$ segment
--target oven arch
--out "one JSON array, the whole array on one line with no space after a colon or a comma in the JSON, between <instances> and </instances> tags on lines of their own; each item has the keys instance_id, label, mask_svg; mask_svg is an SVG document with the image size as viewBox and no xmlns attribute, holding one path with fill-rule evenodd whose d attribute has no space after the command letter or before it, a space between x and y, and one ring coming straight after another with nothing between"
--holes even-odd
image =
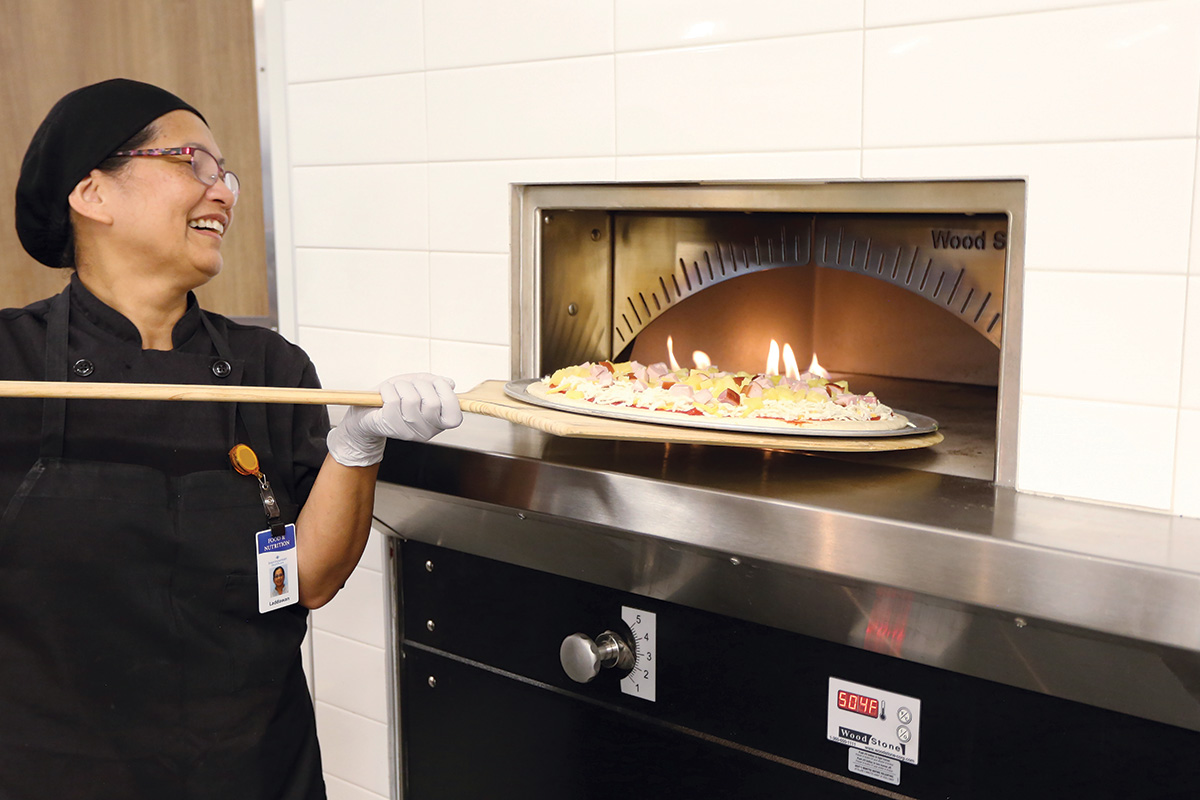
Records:
<instances>
[{"instance_id":1,"label":"oven arch","mask_svg":"<svg viewBox=\"0 0 1200 800\"><path fill-rule=\"evenodd\" d=\"M780 268L813 266L869 276L915 294L953 314L999 349L1001 340L1004 262L1007 243L1007 218L1003 215L894 215L729 213L697 215L616 213L613 220L612 355L620 352L651 322L673 306L714 285L751 273Z\"/></svg>"}]
</instances>

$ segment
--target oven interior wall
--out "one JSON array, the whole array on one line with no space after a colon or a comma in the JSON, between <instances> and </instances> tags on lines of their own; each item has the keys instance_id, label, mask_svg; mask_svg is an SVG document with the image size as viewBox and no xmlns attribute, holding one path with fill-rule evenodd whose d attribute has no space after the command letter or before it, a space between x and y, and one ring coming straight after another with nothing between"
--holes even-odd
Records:
<instances>
[{"instance_id":1,"label":"oven interior wall","mask_svg":"<svg viewBox=\"0 0 1200 800\"><path fill-rule=\"evenodd\" d=\"M673 342L672 351L680 366L694 366L693 350L705 352L713 364L730 371L766 372L770 342L775 339L780 347L787 343L794 351L802 369L807 366L816 345L814 307L816 288L816 269L810 266L781 268L755 273L714 285L669 309L646 326L624 352L641 363L668 362L668 336ZM774 368L781 371L778 358Z\"/></svg>"},{"instance_id":2,"label":"oven interior wall","mask_svg":"<svg viewBox=\"0 0 1200 800\"><path fill-rule=\"evenodd\" d=\"M957 316L917 295L865 275L827 269L817 269L813 310L816 352L821 355L823 364L833 371L983 386L997 387L1000 369L1000 350Z\"/></svg>"},{"instance_id":3,"label":"oven interior wall","mask_svg":"<svg viewBox=\"0 0 1200 800\"><path fill-rule=\"evenodd\" d=\"M995 345L950 313L916 295L867 276L806 265L754 273L710 287L665 312L642 330L625 354L643 363L668 360L667 336L672 338L674 355L681 366L692 366L692 352L699 349L724 370L765 371L771 339L791 345L802 371L816 354L821 366L833 372L997 387L1000 353Z\"/></svg>"}]
</instances>

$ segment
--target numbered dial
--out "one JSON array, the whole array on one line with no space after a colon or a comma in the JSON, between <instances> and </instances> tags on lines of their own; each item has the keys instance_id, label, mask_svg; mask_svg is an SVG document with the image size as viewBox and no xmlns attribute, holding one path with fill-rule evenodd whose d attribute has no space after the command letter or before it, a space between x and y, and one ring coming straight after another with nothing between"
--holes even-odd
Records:
<instances>
[{"instance_id":1,"label":"numbered dial","mask_svg":"<svg viewBox=\"0 0 1200 800\"><path fill-rule=\"evenodd\" d=\"M629 669L634 665L635 659L634 651L621 636L612 631L606 631L594 640L582 633L575 633L565 638L560 648L560 661L565 672L573 680L580 683L587 683L594 679L603 668Z\"/></svg>"},{"instance_id":2,"label":"numbered dial","mask_svg":"<svg viewBox=\"0 0 1200 800\"><path fill-rule=\"evenodd\" d=\"M622 619L629 628L631 641L635 656L631 671L621 682L621 688L623 693L641 698L652 702L656 701L656 677L658 658L658 646L655 613L628 607L622 607Z\"/></svg>"}]
</instances>

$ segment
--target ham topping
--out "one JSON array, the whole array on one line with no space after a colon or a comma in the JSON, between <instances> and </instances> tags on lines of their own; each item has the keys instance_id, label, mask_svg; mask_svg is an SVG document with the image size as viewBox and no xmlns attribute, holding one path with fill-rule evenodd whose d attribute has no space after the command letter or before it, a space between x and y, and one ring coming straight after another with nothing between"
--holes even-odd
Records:
<instances>
[{"instance_id":1,"label":"ham topping","mask_svg":"<svg viewBox=\"0 0 1200 800\"><path fill-rule=\"evenodd\" d=\"M617 363L602 361L561 369L544 379L551 392L601 405L638 407L647 410L677 412L694 416L779 420L798 425L828 421L863 421L894 418L894 412L871 393L860 395L851 391L845 381L832 381L807 372L798 379L783 376L721 371L717 368L672 371L661 362L646 366L634 361Z\"/></svg>"}]
</instances>

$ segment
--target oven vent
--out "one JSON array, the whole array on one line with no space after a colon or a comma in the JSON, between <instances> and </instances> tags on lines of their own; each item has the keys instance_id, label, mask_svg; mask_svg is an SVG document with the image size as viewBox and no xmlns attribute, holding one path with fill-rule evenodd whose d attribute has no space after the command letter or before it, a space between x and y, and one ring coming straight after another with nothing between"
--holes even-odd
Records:
<instances>
[{"instance_id":1,"label":"oven vent","mask_svg":"<svg viewBox=\"0 0 1200 800\"><path fill-rule=\"evenodd\" d=\"M1004 264L1007 235L1006 219L1000 215L938 217L910 216L899 219L885 217L828 215L814 219L815 265L865 275L910 291L958 316L996 346L1000 347Z\"/></svg>"},{"instance_id":2,"label":"oven vent","mask_svg":"<svg viewBox=\"0 0 1200 800\"><path fill-rule=\"evenodd\" d=\"M614 247L612 341L614 354L621 351L652 321L679 302L714 285L755 272L811 263L813 216L804 214L729 213L700 216L678 215L649 215L632 213L616 215Z\"/></svg>"},{"instance_id":3,"label":"oven vent","mask_svg":"<svg viewBox=\"0 0 1200 800\"><path fill-rule=\"evenodd\" d=\"M808 264L811 259L812 218L805 215L735 215L715 218L635 218L618 220L618 242L641 235L646 227L657 228L659 222L669 221L677 236L671 262L673 269L665 271L642 253L633 253L618 246L615 260L613 337L614 353L626 347L647 324L677 303L718 283L763 270Z\"/></svg>"},{"instance_id":4,"label":"oven vent","mask_svg":"<svg viewBox=\"0 0 1200 800\"><path fill-rule=\"evenodd\" d=\"M812 265L865 275L910 291L956 315L999 348L1007 221L1004 215L893 215L777 214L759 212L710 214L705 216L616 214L613 279L612 353L621 352L648 324L678 302L723 281L762 270Z\"/></svg>"}]
</instances>

